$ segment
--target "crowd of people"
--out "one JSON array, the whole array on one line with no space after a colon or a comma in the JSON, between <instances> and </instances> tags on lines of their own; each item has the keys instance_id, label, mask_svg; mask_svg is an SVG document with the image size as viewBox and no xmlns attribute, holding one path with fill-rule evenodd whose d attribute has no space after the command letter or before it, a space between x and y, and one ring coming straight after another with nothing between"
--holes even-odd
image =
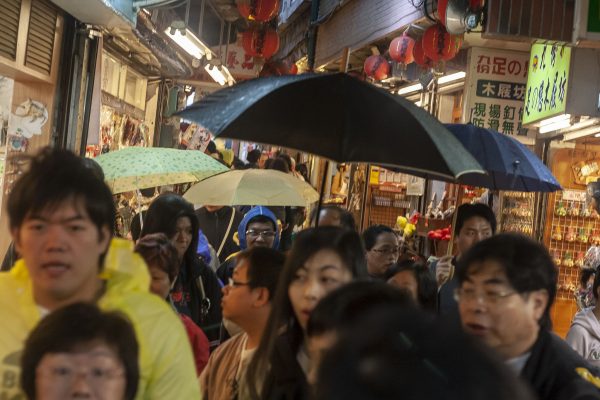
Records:
<instances>
[{"instance_id":1,"label":"crowd of people","mask_svg":"<svg viewBox=\"0 0 600 400\"><path fill-rule=\"evenodd\" d=\"M285 237L284 210L255 205L244 210L206 205L198 210L176 193L162 193L148 206L136 241L114 237L116 212L112 195L97 167L67 151L47 148L34 157L8 197L9 226L17 256L10 271L0 273L0 399L242 399L499 399L600 399L600 308L590 308L577 315L565 342L551 331L550 311L556 295L557 270L546 248L526 236L496 233L495 214L484 204L466 204L458 207L455 227L456 255L427 263L399 258L401 244L394 230L379 224L358 233L351 213L331 205L308 217L307 227ZM599 297L600 278L593 278L593 297ZM212 251L202 251L201 234Z\"/></svg>"}]
</instances>

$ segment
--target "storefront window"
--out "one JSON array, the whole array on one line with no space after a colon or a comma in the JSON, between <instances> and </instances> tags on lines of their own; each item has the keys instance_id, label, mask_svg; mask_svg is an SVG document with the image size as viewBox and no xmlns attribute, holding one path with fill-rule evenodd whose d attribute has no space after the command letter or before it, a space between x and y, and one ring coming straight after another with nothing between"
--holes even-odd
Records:
<instances>
[{"instance_id":1,"label":"storefront window","mask_svg":"<svg viewBox=\"0 0 600 400\"><path fill-rule=\"evenodd\" d=\"M140 109L145 109L146 81L142 76L136 73L132 70L128 68L126 74L125 86L124 101Z\"/></svg>"},{"instance_id":2,"label":"storefront window","mask_svg":"<svg viewBox=\"0 0 600 400\"><path fill-rule=\"evenodd\" d=\"M103 59L103 66L102 74L103 72L102 82L101 86L102 90L116 97L120 96L119 95L119 88L120 74L121 66L119 62L105 53Z\"/></svg>"}]
</instances>

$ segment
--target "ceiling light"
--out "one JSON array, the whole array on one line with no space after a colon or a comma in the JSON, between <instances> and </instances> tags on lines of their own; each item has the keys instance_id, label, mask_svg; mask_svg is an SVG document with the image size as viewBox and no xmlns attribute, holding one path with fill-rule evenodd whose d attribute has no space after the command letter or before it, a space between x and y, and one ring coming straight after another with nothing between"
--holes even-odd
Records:
<instances>
[{"instance_id":1,"label":"ceiling light","mask_svg":"<svg viewBox=\"0 0 600 400\"><path fill-rule=\"evenodd\" d=\"M438 79L438 83L440 84L444 84L448 83L465 78L466 77L466 73L462 71L456 73L448 75L443 76Z\"/></svg>"},{"instance_id":2,"label":"ceiling light","mask_svg":"<svg viewBox=\"0 0 600 400\"><path fill-rule=\"evenodd\" d=\"M543 120L539 124L539 133L542 134L570 127L571 123L570 121L571 117L570 114L565 114Z\"/></svg>"},{"instance_id":3,"label":"ceiling light","mask_svg":"<svg viewBox=\"0 0 600 400\"><path fill-rule=\"evenodd\" d=\"M170 27L165 30L165 34L171 38L174 41L184 50L193 57L199 59L205 56L209 59L213 57L212 56L210 48L194 35L187 27L183 33L179 30Z\"/></svg>"},{"instance_id":4,"label":"ceiling light","mask_svg":"<svg viewBox=\"0 0 600 400\"><path fill-rule=\"evenodd\" d=\"M223 72L220 71L212 65L210 64L205 66L205 69L207 72L212 78L214 80L222 86L226 84L227 80Z\"/></svg>"},{"instance_id":5,"label":"ceiling light","mask_svg":"<svg viewBox=\"0 0 600 400\"><path fill-rule=\"evenodd\" d=\"M401 88L397 91L398 96L399 95L403 95L414 92L422 90L422 86L419 82L418 84L415 84Z\"/></svg>"}]
</instances>

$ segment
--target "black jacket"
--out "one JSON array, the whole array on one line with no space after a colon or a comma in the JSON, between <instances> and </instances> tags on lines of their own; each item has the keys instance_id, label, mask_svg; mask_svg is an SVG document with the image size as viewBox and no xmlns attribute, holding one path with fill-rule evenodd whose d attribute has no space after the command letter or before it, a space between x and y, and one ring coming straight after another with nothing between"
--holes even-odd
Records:
<instances>
[{"instance_id":1,"label":"black jacket","mask_svg":"<svg viewBox=\"0 0 600 400\"><path fill-rule=\"evenodd\" d=\"M204 207L195 211L198 218L199 227L207 238L207 240L217 252L228 227L233 211L234 217L227 239L219 256L219 262L222 263L230 255L240 250L239 246L233 240L233 236L237 229L243 217L244 216L232 207L226 206L214 212L210 212Z\"/></svg>"},{"instance_id":2,"label":"black jacket","mask_svg":"<svg viewBox=\"0 0 600 400\"><path fill-rule=\"evenodd\" d=\"M267 376L263 388L263 398L271 400L303 400L308 399L309 389L305 374L297 360L296 355L292 348L288 335L284 334L277 339L275 346L275 352L271 362L270 372Z\"/></svg>"},{"instance_id":3,"label":"black jacket","mask_svg":"<svg viewBox=\"0 0 600 400\"><path fill-rule=\"evenodd\" d=\"M576 370L584 369L595 375L595 369L591 366L562 340L555 335L545 330L541 330L536 342L532 348L530 356L521 373L521 377L529 383L537 394L540 400L583 400L600 399L600 390L581 376Z\"/></svg>"},{"instance_id":4,"label":"black jacket","mask_svg":"<svg viewBox=\"0 0 600 400\"><path fill-rule=\"evenodd\" d=\"M220 337L220 327L222 319L221 306L221 287L215 274L211 269L199 260L190 267L187 263L182 267L187 269L185 272L181 271L178 277L181 281L186 291L189 291L191 299L189 305L190 317L197 325L201 327L211 344L211 348L218 345ZM203 286L205 295L209 302L204 301L200 287L201 283ZM205 307L209 305L208 312L203 313L203 303ZM201 282L198 278L202 277Z\"/></svg>"}]
</instances>

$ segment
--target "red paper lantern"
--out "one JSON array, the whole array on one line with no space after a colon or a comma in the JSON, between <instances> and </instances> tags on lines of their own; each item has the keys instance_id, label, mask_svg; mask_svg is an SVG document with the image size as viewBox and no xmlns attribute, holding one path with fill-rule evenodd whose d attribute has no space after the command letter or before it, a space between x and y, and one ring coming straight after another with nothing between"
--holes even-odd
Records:
<instances>
[{"instance_id":1,"label":"red paper lantern","mask_svg":"<svg viewBox=\"0 0 600 400\"><path fill-rule=\"evenodd\" d=\"M438 20L443 24L445 25L446 23L446 15L448 3L448 0L438 0L437 7Z\"/></svg>"},{"instance_id":2,"label":"red paper lantern","mask_svg":"<svg viewBox=\"0 0 600 400\"><path fill-rule=\"evenodd\" d=\"M425 55L435 62L452 59L456 53L454 50L452 36L448 33L443 25L439 23L433 26L432 26L426 30L422 38L423 44L423 48Z\"/></svg>"},{"instance_id":3,"label":"red paper lantern","mask_svg":"<svg viewBox=\"0 0 600 400\"><path fill-rule=\"evenodd\" d=\"M448 60L452 58L453 58L457 55L461 48L464 40L464 35L451 35L451 56L447 59L444 60Z\"/></svg>"},{"instance_id":4,"label":"red paper lantern","mask_svg":"<svg viewBox=\"0 0 600 400\"><path fill-rule=\"evenodd\" d=\"M295 63L289 63L282 61L269 61L264 64L259 75L261 77L274 76L293 75L297 74L297 67Z\"/></svg>"},{"instance_id":5,"label":"red paper lantern","mask_svg":"<svg viewBox=\"0 0 600 400\"><path fill-rule=\"evenodd\" d=\"M279 8L279 0L237 0L237 6L239 11L243 18L251 21L264 22L271 20L276 16Z\"/></svg>"},{"instance_id":6,"label":"red paper lantern","mask_svg":"<svg viewBox=\"0 0 600 400\"><path fill-rule=\"evenodd\" d=\"M390 71L390 67L388 62L383 56L379 55L371 55L365 60L364 67L364 71L366 75L372 77L376 80L382 80L387 78Z\"/></svg>"},{"instance_id":7,"label":"red paper lantern","mask_svg":"<svg viewBox=\"0 0 600 400\"><path fill-rule=\"evenodd\" d=\"M255 57L261 57L267 59L276 53L279 47L279 38L277 32L272 29L263 29L251 28L251 29L242 33L242 45L247 55Z\"/></svg>"},{"instance_id":8,"label":"red paper lantern","mask_svg":"<svg viewBox=\"0 0 600 400\"><path fill-rule=\"evenodd\" d=\"M413 54L413 49L415 42L415 40L409 36L405 32L402 36L394 38L391 42L389 48L390 57L395 61L402 64L409 64L414 61Z\"/></svg>"},{"instance_id":9,"label":"red paper lantern","mask_svg":"<svg viewBox=\"0 0 600 400\"><path fill-rule=\"evenodd\" d=\"M417 64L418 65L425 68L428 68L432 66L432 60L427 57L424 52L423 48L423 44L422 40L417 40L413 48L413 56L414 60Z\"/></svg>"}]
</instances>

